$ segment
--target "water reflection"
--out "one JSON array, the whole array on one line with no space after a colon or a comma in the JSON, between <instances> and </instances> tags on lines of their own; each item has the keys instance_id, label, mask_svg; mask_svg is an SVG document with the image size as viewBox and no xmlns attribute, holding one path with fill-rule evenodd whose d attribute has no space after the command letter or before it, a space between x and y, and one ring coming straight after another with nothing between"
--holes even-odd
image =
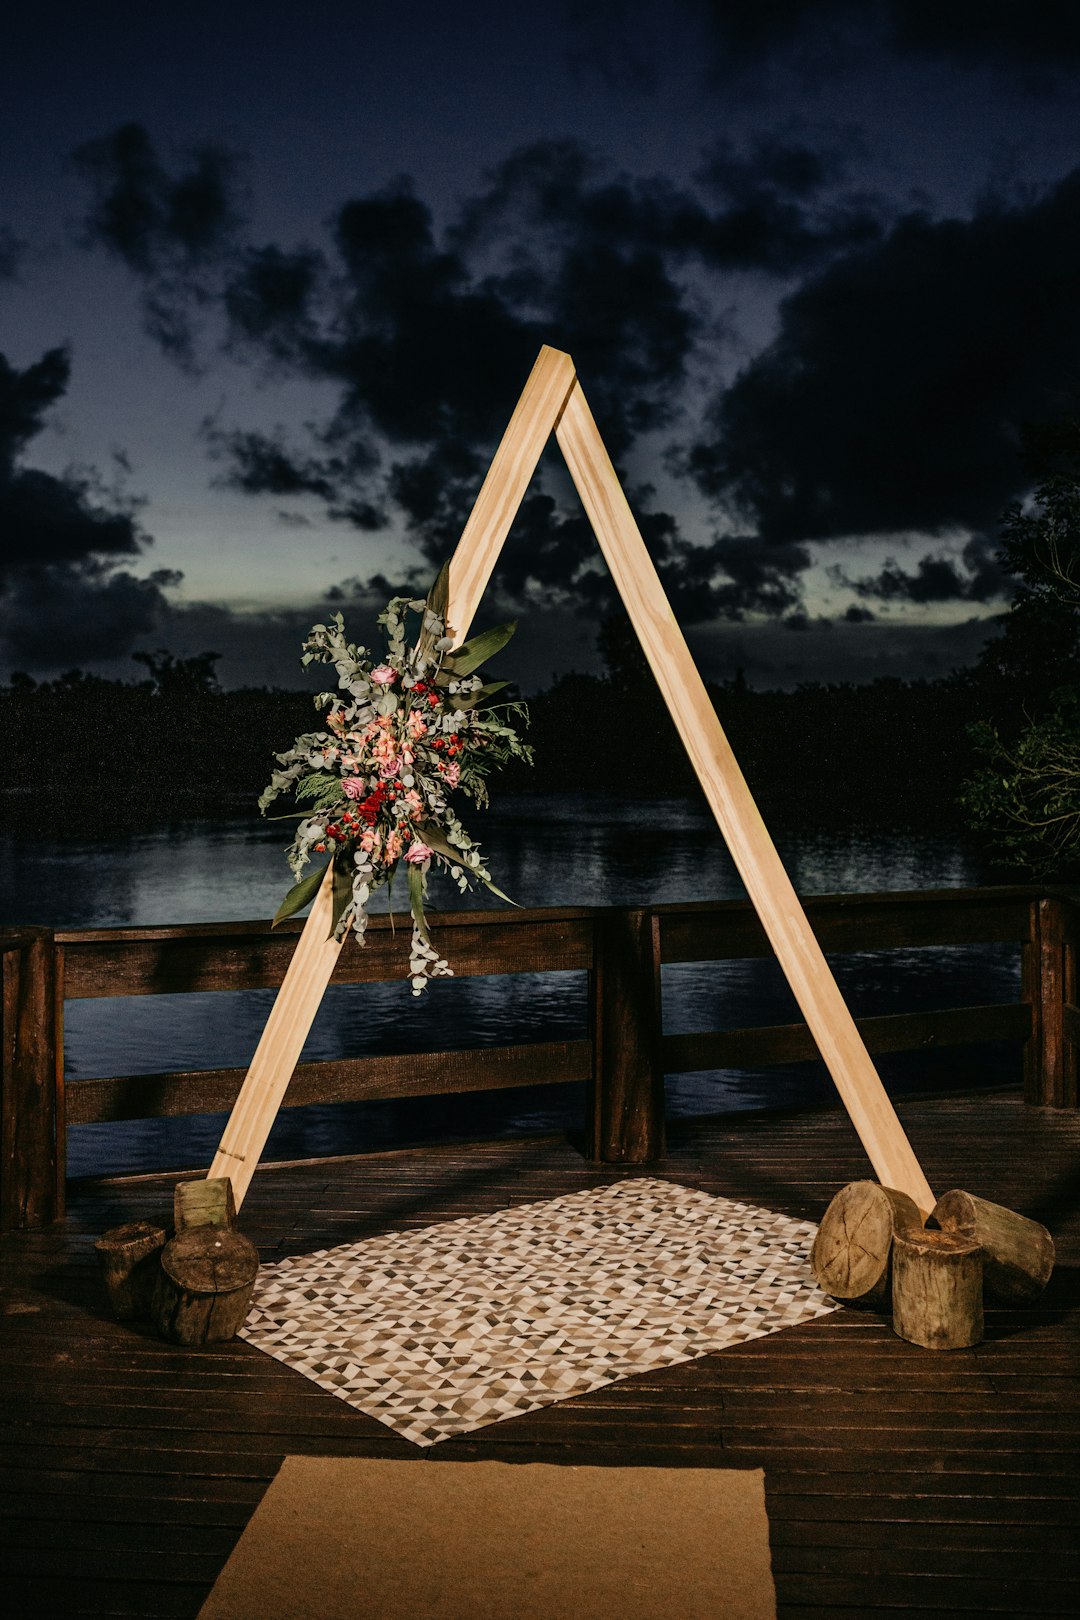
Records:
<instances>
[{"instance_id":1,"label":"water reflection","mask_svg":"<svg viewBox=\"0 0 1080 1620\"><path fill-rule=\"evenodd\" d=\"M272 914L290 880L282 857L290 830L250 816L181 824L136 835L76 844L0 836L2 921L87 926L241 920ZM704 804L678 799L626 804L591 795L520 795L487 814L480 829L497 881L523 905L636 904L741 898L743 888ZM585 975L570 973L437 982L416 1001L404 983L331 988L303 1053L309 1059L580 1037L586 1031ZM66 1026L68 1068L73 1077L246 1065L273 1000L272 991L68 1003ZM277 1158L428 1140L580 1128L584 1109L583 1088L558 1086L462 1097L283 1111L267 1151ZM909 832L812 830L782 835L779 849L797 889L804 894L967 886L991 880L970 855L949 841ZM1017 999L1018 952L997 945L853 955L834 960L837 976L857 1015ZM665 1028L681 1032L793 1021L799 1016L776 962L755 960L721 964L678 964L663 969ZM72 1129L71 1174L206 1163L224 1120L208 1117ZM674 1117L724 1108L777 1105L832 1096L828 1077L801 1067L669 1077L669 1110ZM894 1091L926 1084L936 1066L944 1078L958 1078L954 1056L883 1061L882 1070ZM1014 1080L1016 1051L984 1051L973 1074L986 1084ZM448 883L432 894L438 907L499 905L486 894L461 899Z\"/></svg>"}]
</instances>

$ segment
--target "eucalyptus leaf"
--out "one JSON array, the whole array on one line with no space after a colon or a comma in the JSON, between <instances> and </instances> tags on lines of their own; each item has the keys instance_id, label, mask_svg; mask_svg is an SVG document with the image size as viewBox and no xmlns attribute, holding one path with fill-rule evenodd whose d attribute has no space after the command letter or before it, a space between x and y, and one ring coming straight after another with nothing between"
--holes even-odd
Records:
<instances>
[{"instance_id":1,"label":"eucalyptus leaf","mask_svg":"<svg viewBox=\"0 0 1080 1620\"><path fill-rule=\"evenodd\" d=\"M313 872L293 886L285 896L273 919L272 928L308 905L315 897L324 878L326 866Z\"/></svg>"}]
</instances>

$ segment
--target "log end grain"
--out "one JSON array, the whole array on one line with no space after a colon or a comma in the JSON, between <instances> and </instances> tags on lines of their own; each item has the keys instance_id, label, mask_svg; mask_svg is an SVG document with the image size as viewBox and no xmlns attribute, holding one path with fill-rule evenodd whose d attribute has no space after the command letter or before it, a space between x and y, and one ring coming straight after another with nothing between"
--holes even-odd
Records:
<instances>
[{"instance_id":1,"label":"log end grain","mask_svg":"<svg viewBox=\"0 0 1080 1620\"><path fill-rule=\"evenodd\" d=\"M846 1304L885 1308L889 1295L890 1262L894 1233L900 1227L921 1227L921 1217L915 1202L905 1194L868 1180L847 1184L831 1201L820 1225L811 1253L811 1269L820 1287L832 1297Z\"/></svg>"},{"instance_id":2,"label":"log end grain","mask_svg":"<svg viewBox=\"0 0 1080 1620\"><path fill-rule=\"evenodd\" d=\"M973 1239L984 1251L984 1277L987 1297L1008 1307L1029 1305L1039 1297L1051 1276L1055 1261L1055 1246L1049 1231L1040 1224L1009 1209L954 1188L939 1198L931 1217L932 1226Z\"/></svg>"},{"instance_id":3,"label":"log end grain","mask_svg":"<svg viewBox=\"0 0 1080 1620\"><path fill-rule=\"evenodd\" d=\"M159 1334L170 1342L190 1347L232 1339L242 1325L250 1305L259 1264L257 1251L251 1242L237 1231L209 1225L192 1227L178 1235L162 1250L160 1270L152 1299L152 1315Z\"/></svg>"}]
</instances>

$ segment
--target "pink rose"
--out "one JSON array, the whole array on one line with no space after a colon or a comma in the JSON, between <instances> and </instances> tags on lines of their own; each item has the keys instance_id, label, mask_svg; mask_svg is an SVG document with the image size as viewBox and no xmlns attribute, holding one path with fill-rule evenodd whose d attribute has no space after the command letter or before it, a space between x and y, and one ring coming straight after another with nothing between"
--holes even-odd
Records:
<instances>
[{"instance_id":1,"label":"pink rose","mask_svg":"<svg viewBox=\"0 0 1080 1620\"><path fill-rule=\"evenodd\" d=\"M365 780L361 778L351 778L343 781L343 791L349 799L355 800L367 797L367 789Z\"/></svg>"},{"instance_id":2,"label":"pink rose","mask_svg":"<svg viewBox=\"0 0 1080 1620\"><path fill-rule=\"evenodd\" d=\"M389 686L397 677L397 671L388 665L384 664L372 669L370 678L372 682L382 686Z\"/></svg>"},{"instance_id":3,"label":"pink rose","mask_svg":"<svg viewBox=\"0 0 1080 1620\"><path fill-rule=\"evenodd\" d=\"M405 856L407 862L418 865L432 856L433 852L428 846L419 841L413 841Z\"/></svg>"},{"instance_id":4,"label":"pink rose","mask_svg":"<svg viewBox=\"0 0 1080 1620\"><path fill-rule=\"evenodd\" d=\"M457 761L450 761L442 767L442 773L447 783L450 787L454 787L458 784L460 773L460 768Z\"/></svg>"}]
</instances>

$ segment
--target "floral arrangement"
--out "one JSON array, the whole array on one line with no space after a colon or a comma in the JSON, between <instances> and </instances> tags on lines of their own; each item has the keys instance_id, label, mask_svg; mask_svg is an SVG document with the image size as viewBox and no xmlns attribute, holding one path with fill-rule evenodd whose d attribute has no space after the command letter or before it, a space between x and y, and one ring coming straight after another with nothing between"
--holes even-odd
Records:
<instances>
[{"instance_id":1,"label":"floral arrangement","mask_svg":"<svg viewBox=\"0 0 1080 1620\"><path fill-rule=\"evenodd\" d=\"M299 736L291 748L276 756L280 766L258 803L262 812L283 793L292 791L295 804L310 803L310 810L293 812L300 822L287 856L296 881L274 918L275 925L312 901L330 864L333 869L332 937L342 939L350 926L363 943L369 897L405 864L413 926L409 971L414 995L422 993L430 979L453 972L432 944L424 909L429 871L443 869L463 892L477 880L507 900L491 879L480 850L459 819L450 797L458 793L486 805L488 771L514 757L532 760L513 723L528 717L520 702L491 707L490 699L508 682L484 683L476 671L511 639L516 623L495 627L454 649L446 633L447 569L443 570L426 601L395 597L378 618L386 637L386 654L380 660L346 639L342 615L314 627L304 644L303 665L319 662L335 666L339 691L319 693L314 705L325 712L324 729ZM407 650L406 625L409 613L420 617L416 642ZM313 857L326 853L331 859L304 878L300 875Z\"/></svg>"}]
</instances>

